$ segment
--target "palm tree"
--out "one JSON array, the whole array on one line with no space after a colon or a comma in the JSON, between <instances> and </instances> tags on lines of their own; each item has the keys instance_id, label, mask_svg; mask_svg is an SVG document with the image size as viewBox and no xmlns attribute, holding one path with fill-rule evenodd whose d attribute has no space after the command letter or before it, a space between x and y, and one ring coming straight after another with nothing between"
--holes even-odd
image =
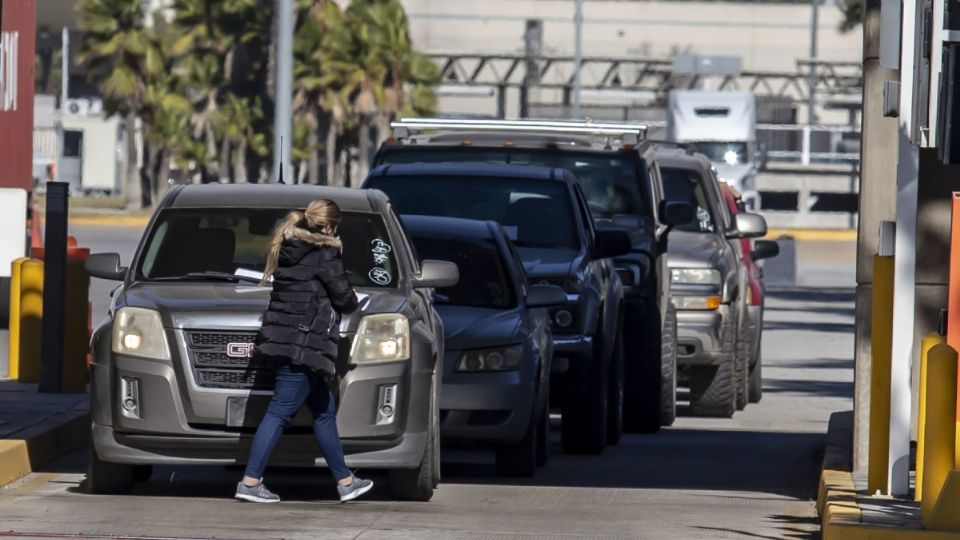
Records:
<instances>
[{"instance_id":1,"label":"palm tree","mask_svg":"<svg viewBox=\"0 0 960 540\"><path fill-rule=\"evenodd\" d=\"M161 54L146 35L142 2L138 0L81 0L77 7L81 15L80 28L84 33L78 61L88 63L91 80L97 81L105 99L105 110L110 114L120 114L124 117L125 145L125 188L128 207L149 207L148 190L143 190L137 166L138 154L136 131L136 121L142 107L147 89L146 78L159 73L162 68Z\"/></svg>"}]
</instances>

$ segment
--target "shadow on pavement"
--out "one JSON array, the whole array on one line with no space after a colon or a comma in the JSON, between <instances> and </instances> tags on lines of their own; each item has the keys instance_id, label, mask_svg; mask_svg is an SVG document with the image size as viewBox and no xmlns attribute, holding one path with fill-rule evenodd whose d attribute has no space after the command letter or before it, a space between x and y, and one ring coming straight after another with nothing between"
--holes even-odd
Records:
<instances>
[{"instance_id":1,"label":"shadow on pavement","mask_svg":"<svg viewBox=\"0 0 960 540\"><path fill-rule=\"evenodd\" d=\"M766 290L767 297L771 297L786 301L807 302L827 302L846 303L853 302L855 298L855 290L851 288L806 288L802 287L780 288L773 287Z\"/></svg>"}]
</instances>

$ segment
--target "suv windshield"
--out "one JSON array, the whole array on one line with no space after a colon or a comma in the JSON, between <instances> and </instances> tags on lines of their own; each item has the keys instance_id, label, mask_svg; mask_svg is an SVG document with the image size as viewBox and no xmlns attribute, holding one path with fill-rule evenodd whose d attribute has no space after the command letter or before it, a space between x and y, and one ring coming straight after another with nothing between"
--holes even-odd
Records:
<instances>
[{"instance_id":1,"label":"suv windshield","mask_svg":"<svg viewBox=\"0 0 960 540\"><path fill-rule=\"evenodd\" d=\"M394 208L401 214L452 217L477 220L492 220L501 223L519 247L532 247L578 249L579 245L574 215L567 185L558 181L536 180L517 178L471 178L430 176L424 177L375 177L369 179L367 187L384 191L390 198Z\"/></svg>"},{"instance_id":2,"label":"suv windshield","mask_svg":"<svg viewBox=\"0 0 960 540\"><path fill-rule=\"evenodd\" d=\"M661 167L661 173L664 190L665 200L688 202L696 209L695 219L688 223L676 226L677 230L693 232L715 232L714 220L701 175L695 171L677 168Z\"/></svg>"},{"instance_id":3,"label":"suv windshield","mask_svg":"<svg viewBox=\"0 0 960 540\"><path fill-rule=\"evenodd\" d=\"M137 269L138 279L149 281L160 280L201 280L207 277L227 277L246 272L259 273L263 271L268 245L274 229L288 211L280 209L205 208L201 209L169 209L162 211L150 233ZM397 279L397 263L386 227L379 214L343 212L340 228L344 262L350 283L356 287L395 287Z\"/></svg>"},{"instance_id":4,"label":"suv windshield","mask_svg":"<svg viewBox=\"0 0 960 540\"><path fill-rule=\"evenodd\" d=\"M611 155L598 153L552 152L538 151L534 149L519 149L507 150L481 147L469 150L434 147L419 147L415 149L395 148L383 152L381 159L382 163L478 162L513 164L563 168L572 172L578 177L594 217L607 218L617 214L645 215L644 194L637 167L629 157L621 154Z\"/></svg>"},{"instance_id":5,"label":"suv windshield","mask_svg":"<svg viewBox=\"0 0 960 540\"><path fill-rule=\"evenodd\" d=\"M460 270L460 278L457 284L452 287L438 289L434 299L439 303L447 303L455 305L499 309L515 307L517 303L504 262L494 242L488 239L458 239L423 237L414 236L412 239L417 251L422 258L450 261L456 263Z\"/></svg>"},{"instance_id":6,"label":"suv windshield","mask_svg":"<svg viewBox=\"0 0 960 540\"><path fill-rule=\"evenodd\" d=\"M692 144L697 151L707 156L714 163L730 165L739 165L748 163L747 144L743 142L696 142Z\"/></svg>"}]
</instances>

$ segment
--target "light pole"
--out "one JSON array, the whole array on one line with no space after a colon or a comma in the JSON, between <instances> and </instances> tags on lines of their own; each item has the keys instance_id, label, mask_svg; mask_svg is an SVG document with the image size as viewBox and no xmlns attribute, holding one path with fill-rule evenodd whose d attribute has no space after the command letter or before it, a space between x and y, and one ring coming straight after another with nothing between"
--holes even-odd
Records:
<instances>
[{"instance_id":1,"label":"light pole","mask_svg":"<svg viewBox=\"0 0 960 540\"><path fill-rule=\"evenodd\" d=\"M295 183L291 173L290 164L290 147L292 143L292 104L293 24L294 9L292 0L277 0L276 5L277 12L276 87L274 129L273 162L272 173L277 175L275 179L291 183Z\"/></svg>"},{"instance_id":2,"label":"light pole","mask_svg":"<svg viewBox=\"0 0 960 540\"><path fill-rule=\"evenodd\" d=\"M582 0L575 0L574 24L575 28L574 55L574 62L573 117L578 120L581 116L581 73L582 51L582 25L583 21L582 6Z\"/></svg>"}]
</instances>

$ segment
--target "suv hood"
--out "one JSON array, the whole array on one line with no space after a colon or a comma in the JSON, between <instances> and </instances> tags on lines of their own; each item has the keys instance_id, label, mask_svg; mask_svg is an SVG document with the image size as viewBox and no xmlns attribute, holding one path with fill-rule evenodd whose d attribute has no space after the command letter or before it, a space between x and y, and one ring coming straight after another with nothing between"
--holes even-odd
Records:
<instances>
[{"instance_id":1,"label":"suv hood","mask_svg":"<svg viewBox=\"0 0 960 540\"><path fill-rule=\"evenodd\" d=\"M449 305L436 305L436 309L443 322L446 351L472 349L487 347L508 345L516 342L515 336L520 325L521 308L517 308L505 310Z\"/></svg>"},{"instance_id":2,"label":"suv hood","mask_svg":"<svg viewBox=\"0 0 960 540\"><path fill-rule=\"evenodd\" d=\"M568 276L578 254L575 250L567 249L516 247L529 279L548 277Z\"/></svg>"},{"instance_id":3,"label":"suv hood","mask_svg":"<svg viewBox=\"0 0 960 540\"><path fill-rule=\"evenodd\" d=\"M240 329L259 329L262 323L262 317L268 305L271 289L243 283L209 282L191 282L159 283L133 283L124 292L123 303L118 306L140 307L159 311L165 327L170 328ZM344 316L341 326L341 332L355 332L359 319L366 313L390 313L400 311L405 302L404 297L393 289L367 290L361 288L358 292L361 297L361 307L357 312Z\"/></svg>"},{"instance_id":4,"label":"suv hood","mask_svg":"<svg viewBox=\"0 0 960 540\"><path fill-rule=\"evenodd\" d=\"M716 268L719 264L722 251L721 239L714 233L696 233L684 231L672 231L668 243L668 267L673 268Z\"/></svg>"}]
</instances>

